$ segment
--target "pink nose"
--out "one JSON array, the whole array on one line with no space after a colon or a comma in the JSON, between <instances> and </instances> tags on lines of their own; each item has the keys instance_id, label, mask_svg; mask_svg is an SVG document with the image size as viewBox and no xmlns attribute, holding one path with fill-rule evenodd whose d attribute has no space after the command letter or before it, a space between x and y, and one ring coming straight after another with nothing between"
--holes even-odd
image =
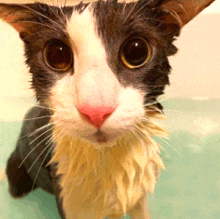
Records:
<instances>
[{"instance_id":1,"label":"pink nose","mask_svg":"<svg viewBox=\"0 0 220 219\"><path fill-rule=\"evenodd\" d=\"M81 115L90 123L94 126L98 128L100 128L104 122L113 112L115 108L110 106L101 106L97 107L87 106L79 106L78 109Z\"/></svg>"}]
</instances>

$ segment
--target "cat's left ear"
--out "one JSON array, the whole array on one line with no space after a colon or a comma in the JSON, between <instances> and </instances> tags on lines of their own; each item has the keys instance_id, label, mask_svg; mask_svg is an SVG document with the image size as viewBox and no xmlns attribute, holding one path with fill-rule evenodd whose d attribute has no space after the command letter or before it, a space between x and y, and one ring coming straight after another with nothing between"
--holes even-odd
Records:
<instances>
[{"instance_id":1,"label":"cat's left ear","mask_svg":"<svg viewBox=\"0 0 220 219\"><path fill-rule=\"evenodd\" d=\"M213 2L216 0L162 0L162 2L161 9L164 11L169 13L169 16L166 16L165 22L169 24L178 23L180 27L182 27L195 17L203 10L207 7Z\"/></svg>"},{"instance_id":2,"label":"cat's left ear","mask_svg":"<svg viewBox=\"0 0 220 219\"><path fill-rule=\"evenodd\" d=\"M30 22L33 16L33 10L31 7L32 4L23 5L21 4L8 4L0 3L0 19L8 23L13 27L20 33L29 33L31 32L31 28L33 28L33 24Z\"/></svg>"}]
</instances>

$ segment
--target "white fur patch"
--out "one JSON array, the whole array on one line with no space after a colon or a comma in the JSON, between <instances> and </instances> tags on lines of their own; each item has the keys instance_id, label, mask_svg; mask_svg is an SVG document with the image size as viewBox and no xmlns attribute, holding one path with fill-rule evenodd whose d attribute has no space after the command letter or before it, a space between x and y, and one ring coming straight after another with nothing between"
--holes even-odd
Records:
<instances>
[{"instance_id":1,"label":"white fur patch","mask_svg":"<svg viewBox=\"0 0 220 219\"><path fill-rule=\"evenodd\" d=\"M68 134L72 136L74 135L82 137L93 142L98 142L94 135L97 129L80 116L77 106L86 105L97 107L106 106L110 106L115 108L115 110L102 126L101 129L109 141L114 140L123 131L130 128L131 124L133 124L135 119L144 116L145 112L143 104L144 100L144 93L137 89L130 87L124 88L119 82L117 78L107 64L105 48L95 30L95 23L89 8L88 6L81 14L74 12L67 25L67 30L70 36L74 55L74 61L73 74L68 74L61 79L57 81L56 85L52 88L50 103L51 107L56 109L55 110L53 121Z\"/></svg>"}]
</instances>

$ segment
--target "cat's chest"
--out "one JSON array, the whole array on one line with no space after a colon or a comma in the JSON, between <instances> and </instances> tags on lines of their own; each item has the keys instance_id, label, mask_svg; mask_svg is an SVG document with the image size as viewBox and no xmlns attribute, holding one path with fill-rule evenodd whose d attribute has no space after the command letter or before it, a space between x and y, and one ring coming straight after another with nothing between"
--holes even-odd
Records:
<instances>
[{"instance_id":1,"label":"cat's chest","mask_svg":"<svg viewBox=\"0 0 220 219\"><path fill-rule=\"evenodd\" d=\"M84 219L83 212L87 211L88 215L93 219L92 215L95 215L95 218L103 218L107 216L111 218L120 218L125 216L126 212L133 208L138 201L146 196L146 185L147 179L142 176L138 169L133 168L131 175L135 176L134 177L133 182L129 182L126 170L121 168L115 176L115 177L109 173L113 170L109 167L104 165L98 167L93 171L84 169L87 167L82 167L79 171L82 175L77 177L77 180L74 176L70 176L70 172L76 172L73 170L69 170L72 168L71 164L68 164L70 169L65 173L61 176L61 194L63 201L63 208L67 219L69 219L77 217ZM84 173L88 171L92 171L87 174ZM76 215L74 212L80 212ZM143 178L142 180L138 181L138 179Z\"/></svg>"},{"instance_id":2,"label":"cat's chest","mask_svg":"<svg viewBox=\"0 0 220 219\"><path fill-rule=\"evenodd\" d=\"M143 146L144 142L137 141L132 144L122 142L118 147L106 148L102 153L93 147L87 145L79 139L76 139L70 143L68 138L64 138L57 146L52 160L58 164L57 174L61 175L60 182L61 191L60 195L63 201L63 208L67 219L72 218L79 218L84 219L89 218L93 219L94 214L94 219L107 217L118 218L123 217L125 213L132 209L140 199L145 197L147 192L153 192L159 169L163 167L162 161L160 159L157 150L153 144L149 144L147 148Z\"/></svg>"}]
</instances>

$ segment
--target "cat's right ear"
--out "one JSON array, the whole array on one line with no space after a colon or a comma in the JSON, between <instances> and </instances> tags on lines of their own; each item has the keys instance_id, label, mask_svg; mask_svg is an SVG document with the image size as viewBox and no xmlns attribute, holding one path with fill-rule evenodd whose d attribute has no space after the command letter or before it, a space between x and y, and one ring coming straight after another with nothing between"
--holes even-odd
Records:
<instances>
[{"instance_id":1,"label":"cat's right ear","mask_svg":"<svg viewBox=\"0 0 220 219\"><path fill-rule=\"evenodd\" d=\"M162 2L162 7L161 7L163 11L168 12L168 16L164 19L165 22L169 24L174 23L178 23L180 27L183 27L184 26L195 17L202 11L212 3L216 0L159 0L159 2Z\"/></svg>"}]
</instances>

